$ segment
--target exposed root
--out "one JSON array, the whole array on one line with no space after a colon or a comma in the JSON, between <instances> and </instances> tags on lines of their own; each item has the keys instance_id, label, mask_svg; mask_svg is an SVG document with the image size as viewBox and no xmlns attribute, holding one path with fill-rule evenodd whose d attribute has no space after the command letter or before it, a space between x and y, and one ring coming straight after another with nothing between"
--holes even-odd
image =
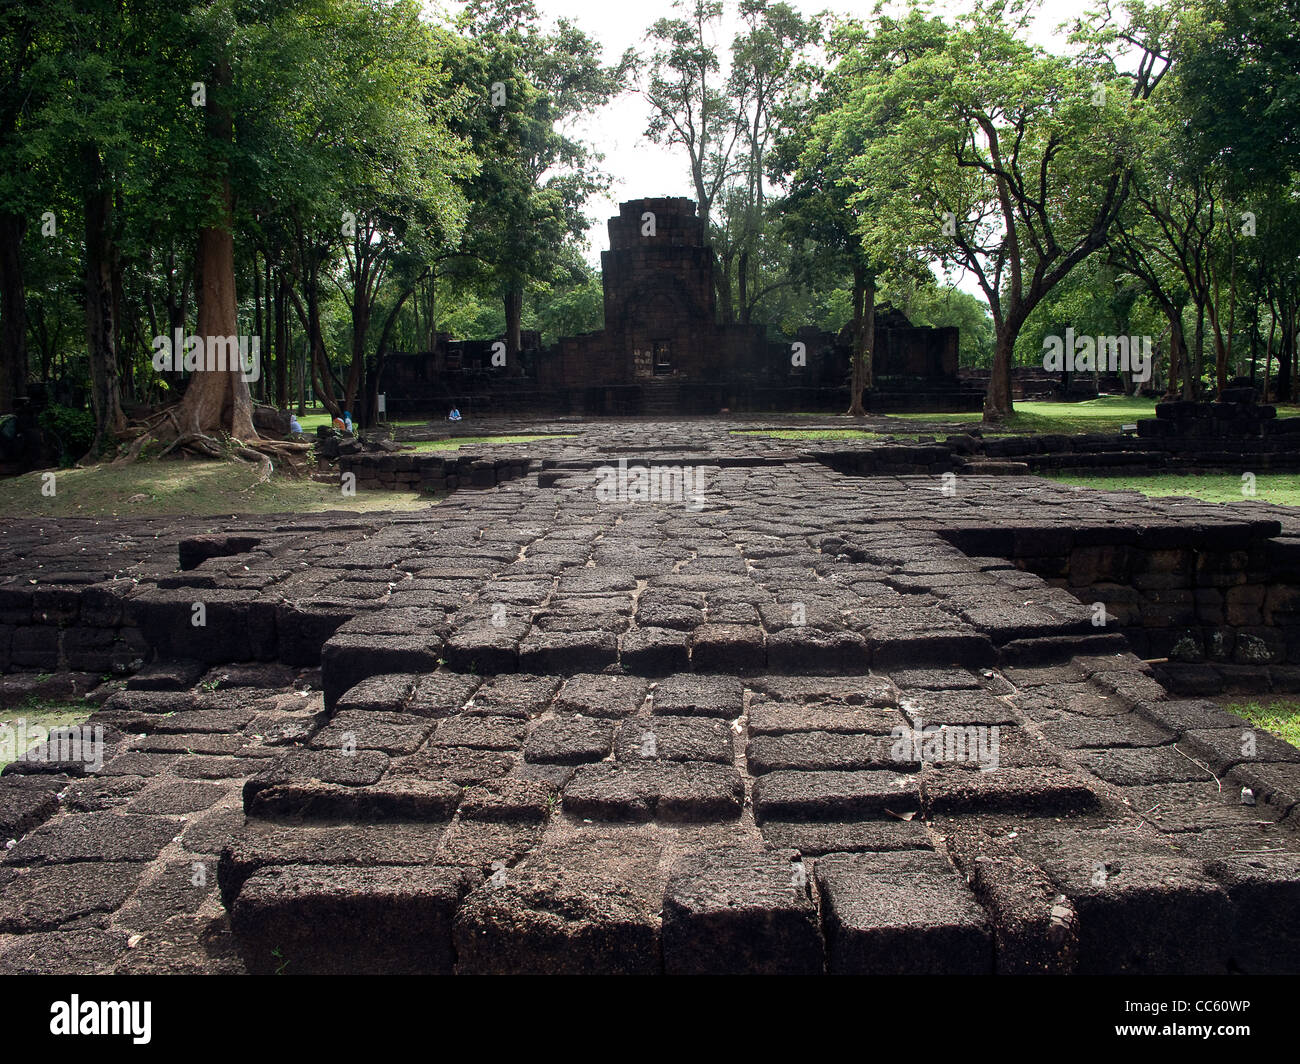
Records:
<instances>
[{"instance_id":1,"label":"exposed root","mask_svg":"<svg viewBox=\"0 0 1300 1064\"><path fill-rule=\"evenodd\" d=\"M305 472L312 445L304 442L271 440L259 438L249 441L182 431L173 406L151 415L134 426L139 433L120 456L113 460L113 465L124 465L139 460L145 449L152 444L159 444L162 448L153 458L160 459L177 452L207 459L224 460L234 459L256 465L259 473L254 486L267 482L277 469L297 478Z\"/></svg>"},{"instance_id":2,"label":"exposed root","mask_svg":"<svg viewBox=\"0 0 1300 1064\"><path fill-rule=\"evenodd\" d=\"M259 465L259 474L257 479L248 490L266 482L270 479L274 468L270 457L266 454L247 446L236 443L233 450L235 457L241 460Z\"/></svg>"},{"instance_id":3,"label":"exposed root","mask_svg":"<svg viewBox=\"0 0 1300 1064\"><path fill-rule=\"evenodd\" d=\"M216 459L222 459L226 457L226 450L218 440L197 432L180 435L163 449L157 457L161 459L174 450L181 448L197 454Z\"/></svg>"},{"instance_id":4,"label":"exposed root","mask_svg":"<svg viewBox=\"0 0 1300 1064\"><path fill-rule=\"evenodd\" d=\"M244 449L258 454L269 461L274 459L279 465L280 469L295 477L302 476L306 468L306 459L312 449L311 444L292 441L280 441L261 439L255 442L243 445Z\"/></svg>"}]
</instances>

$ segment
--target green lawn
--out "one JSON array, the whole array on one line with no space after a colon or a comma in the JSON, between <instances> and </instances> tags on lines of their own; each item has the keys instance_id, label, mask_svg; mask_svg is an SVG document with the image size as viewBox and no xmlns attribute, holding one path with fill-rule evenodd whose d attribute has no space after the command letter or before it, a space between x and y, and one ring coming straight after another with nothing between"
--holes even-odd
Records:
<instances>
[{"instance_id":1,"label":"green lawn","mask_svg":"<svg viewBox=\"0 0 1300 1064\"><path fill-rule=\"evenodd\" d=\"M41 740L43 733L36 732L36 728L48 729L84 724L95 707L83 702L44 701L30 698L18 706L0 710L0 770L11 761L16 759Z\"/></svg>"},{"instance_id":2,"label":"green lawn","mask_svg":"<svg viewBox=\"0 0 1300 1064\"><path fill-rule=\"evenodd\" d=\"M876 440L882 438L880 434L852 428L837 429L830 428L826 429L756 429L732 430L732 435L741 436L758 436L778 439L799 440L838 439Z\"/></svg>"},{"instance_id":3,"label":"green lawn","mask_svg":"<svg viewBox=\"0 0 1300 1064\"><path fill-rule=\"evenodd\" d=\"M328 412L322 411L303 415L297 418L306 435L314 435L318 426L327 426L332 423L332 419Z\"/></svg>"},{"instance_id":4,"label":"green lawn","mask_svg":"<svg viewBox=\"0 0 1300 1064\"><path fill-rule=\"evenodd\" d=\"M0 480L0 515L11 517L81 517L189 515L208 516L242 513L303 513L327 510L417 510L431 505L431 497L412 492L364 491L345 497L337 485L276 473L265 483L257 483L258 468L238 461L166 460L140 461L124 466L103 465L56 471L38 471ZM54 474L54 496L42 494L46 473Z\"/></svg>"},{"instance_id":5,"label":"green lawn","mask_svg":"<svg viewBox=\"0 0 1300 1064\"><path fill-rule=\"evenodd\" d=\"M1300 506L1300 478L1293 474L1260 474L1255 477L1255 496L1243 496L1243 480L1239 474L1167 474L1152 476L1086 476L1054 473L1047 478L1063 483L1102 490L1130 490L1154 497L1189 496L1213 502L1228 503L1247 501L1263 501L1289 506Z\"/></svg>"},{"instance_id":6,"label":"green lawn","mask_svg":"<svg viewBox=\"0 0 1300 1064\"><path fill-rule=\"evenodd\" d=\"M423 441L414 441L408 445L418 452L456 450L465 445L502 444L510 444L531 442L539 440L546 440L574 438L575 434L535 434L528 435L479 436Z\"/></svg>"},{"instance_id":7,"label":"green lawn","mask_svg":"<svg viewBox=\"0 0 1300 1064\"><path fill-rule=\"evenodd\" d=\"M1277 699L1227 704L1228 711L1242 717L1258 727L1275 735L1294 746L1300 746L1300 699Z\"/></svg>"},{"instance_id":8,"label":"green lawn","mask_svg":"<svg viewBox=\"0 0 1300 1064\"><path fill-rule=\"evenodd\" d=\"M322 411L304 415L298 418L306 435L314 435L318 426L328 426L332 423L332 419L328 412ZM434 423L429 419L403 419L385 422L390 426L397 427L418 427Z\"/></svg>"},{"instance_id":9,"label":"green lawn","mask_svg":"<svg viewBox=\"0 0 1300 1064\"><path fill-rule=\"evenodd\" d=\"M1073 403L1042 401L1022 401L1016 403L1012 417L995 428L996 434L1060 433L1117 433L1123 424L1133 424L1137 419L1154 417L1154 400L1119 396L1104 396L1095 400ZM965 426L982 423L982 412L961 413L914 413L889 415L889 420L914 421L950 425L956 433Z\"/></svg>"}]
</instances>

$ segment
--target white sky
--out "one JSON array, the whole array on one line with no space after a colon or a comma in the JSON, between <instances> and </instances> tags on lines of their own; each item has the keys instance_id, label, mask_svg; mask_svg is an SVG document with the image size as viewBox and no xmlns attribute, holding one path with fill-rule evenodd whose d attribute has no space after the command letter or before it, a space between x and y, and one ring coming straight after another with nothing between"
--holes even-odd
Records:
<instances>
[{"instance_id":1,"label":"white sky","mask_svg":"<svg viewBox=\"0 0 1300 1064\"><path fill-rule=\"evenodd\" d=\"M587 211L595 223L588 232L588 259L598 266L600 251L608 248L606 220L616 213L619 201L652 196L695 196L685 151L653 143L644 135L650 112L643 98L629 90L573 131L604 158L601 167L614 178L609 195L589 201ZM610 0L534 0L544 19L568 18L603 46L605 62L613 64L629 46L646 51L646 31L658 18L674 16L672 0L644 0L630 7ZM1033 40L1057 50L1065 49L1064 35L1054 32L1061 24L1098 5L1091 0L1044 0L1034 23ZM825 11L869 19L875 0L786 0L805 15ZM724 0L724 16L716 44L725 75L730 43L738 27L737 0ZM955 0L934 0L933 11L940 14L967 10L973 5ZM978 295L978 286L968 277L958 285ZM908 4L890 3L891 13L902 13ZM444 10L456 10L460 5L454 0L445 0Z\"/></svg>"}]
</instances>

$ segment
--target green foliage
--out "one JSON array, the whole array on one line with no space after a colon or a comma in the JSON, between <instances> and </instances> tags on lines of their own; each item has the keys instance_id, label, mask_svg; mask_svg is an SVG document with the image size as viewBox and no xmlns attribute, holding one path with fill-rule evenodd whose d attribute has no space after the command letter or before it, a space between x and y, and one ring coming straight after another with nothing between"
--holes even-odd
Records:
<instances>
[{"instance_id":1,"label":"green foliage","mask_svg":"<svg viewBox=\"0 0 1300 1064\"><path fill-rule=\"evenodd\" d=\"M39 415L38 422L41 428L57 440L61 449L60 465L68 466L86 454L94 437L95 423L93 415L86 410L51 404Z\"/></svg>"}]
</instances>

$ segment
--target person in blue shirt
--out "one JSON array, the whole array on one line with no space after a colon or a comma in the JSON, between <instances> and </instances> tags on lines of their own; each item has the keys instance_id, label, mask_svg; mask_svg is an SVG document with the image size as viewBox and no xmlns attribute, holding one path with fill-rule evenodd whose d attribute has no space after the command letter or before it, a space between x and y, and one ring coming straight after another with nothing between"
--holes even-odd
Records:
<instances>
[{"instance_id":1,"label":"person in blue shirt","mask_svg":"<svg viewBox=\"0 0 1300 1064\"><path fill-rule=\"evenodd\" d=\"M453 407L447 419L454 422L462 420L462 418L458 408Z\"/></svg>"}]
</instances>

